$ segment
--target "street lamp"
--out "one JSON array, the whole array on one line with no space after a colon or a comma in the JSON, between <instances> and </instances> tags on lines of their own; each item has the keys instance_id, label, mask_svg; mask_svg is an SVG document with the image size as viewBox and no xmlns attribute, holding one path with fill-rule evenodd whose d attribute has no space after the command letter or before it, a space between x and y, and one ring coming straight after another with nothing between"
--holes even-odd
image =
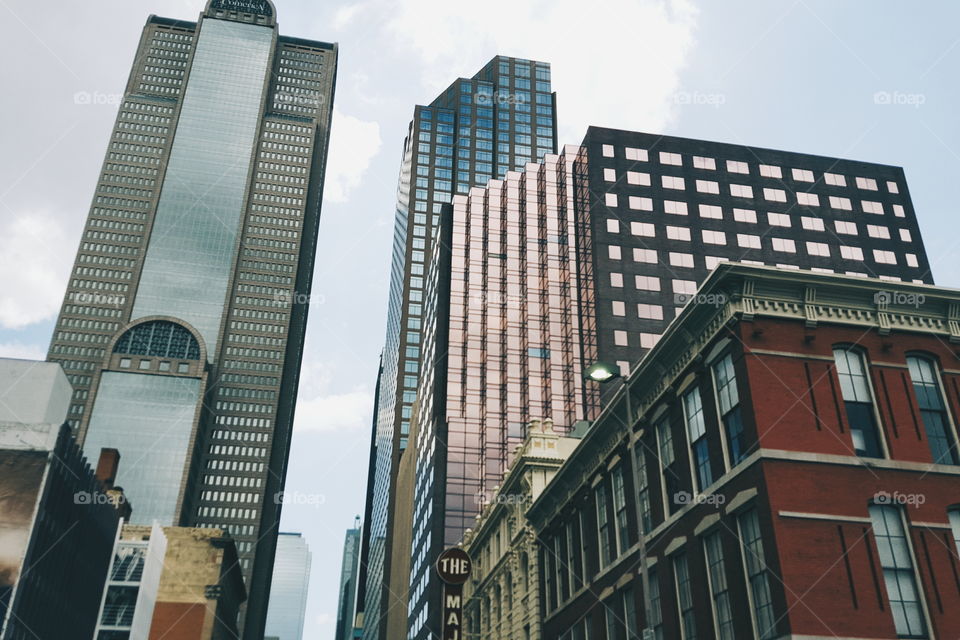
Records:
<instances>
[{"instance_id":1,"label":"street lamp","mask_svg":"<svg viewBox=\"0 0 960 640\"><path fill-rule=\"evenodd\" d=\"M584 377L592 381L597 382L602 384L621 377L618 367L602 361L597 361L591 365L585 370Z\"/></svg>"}]
</instances>

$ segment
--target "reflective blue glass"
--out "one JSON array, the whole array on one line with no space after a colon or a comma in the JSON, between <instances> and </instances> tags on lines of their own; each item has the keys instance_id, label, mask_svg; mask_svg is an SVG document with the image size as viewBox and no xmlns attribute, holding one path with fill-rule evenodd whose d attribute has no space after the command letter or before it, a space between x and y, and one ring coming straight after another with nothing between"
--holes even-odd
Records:
<instances>
[{"instance_id":1,"label":"reflective blue glass","mask_svg":"<svg viewBox=\"0 0 960 640\"><path fill-rule=\"evenodd\" d=\"M186 320L199 330L210 353L214 354L238 237L260 115L269 58L273 45L274 30L265 27L207 18L203 20L151 235L133 311L133 318L166 314Z\"/></svg>"},{"instance_id":2,"label":"reflective blue glass","mask_svg":"<svg viewBox=\"0 0 960 640\"><path fill-rule=\"evenodd\" d=\"M151 524L155 519L163 526L177 525L178 515L177 510L181 487L186 475L187 456L192 447L191 440L194 418L201 399L199 379L127 372L105 371L102 377L84 444L84 453L90 461L97 461L101 448L116 448L121 456L116 485L122 487L133 508L132 524Z\"/></svg>"}]
</instances>

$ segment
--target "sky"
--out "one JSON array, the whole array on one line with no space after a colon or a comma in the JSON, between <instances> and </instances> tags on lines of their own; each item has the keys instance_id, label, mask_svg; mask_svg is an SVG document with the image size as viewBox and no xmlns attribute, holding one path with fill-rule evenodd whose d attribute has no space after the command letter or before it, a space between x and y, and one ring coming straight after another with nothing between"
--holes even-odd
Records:
<instances>
[{"instance_id":1,"label":"sky","mask_svg":"<svg viewBox=\"0 0 960 640\"><path fill-rule=\"evenodd\" d=\"M393 211L403 138L415 104L426 104L457 77L474 75L496 53L549 61L558 98L559 143L577 144L590 124L885 163L903 167L937 284L960 287L956 187L960 169L960 85L956 81L960 64L960 5L949 1L895 2L832 0L694 2L690 0L606 0L600 4L569 0L487 0L481 4L432 0L275 0L281 34L340 43L340 60L315 277L287 489L308 498L284 506L282 530L303 532L314 556L303 640L328 640L334 635L343 535L363 509L375 378L384 337ZM31 0L0 0L0 218L0 357L44 358L141 30L149 14L196 21L204 0L95 0L49 4Z\"/></svg>"}]
</instances>

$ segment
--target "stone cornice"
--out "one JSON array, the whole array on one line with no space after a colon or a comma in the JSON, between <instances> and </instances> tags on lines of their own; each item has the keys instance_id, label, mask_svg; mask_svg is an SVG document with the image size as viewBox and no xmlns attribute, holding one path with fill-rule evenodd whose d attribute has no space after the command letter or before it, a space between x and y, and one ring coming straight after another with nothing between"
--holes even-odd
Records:
<instances>
[{"instance_id":1,"label":"stone cornice","mask_svg":"<svg viewBox=\"0 0 960 640\"><path fill-rule=\"evenodd\" d=\"M600 470L609 453L627 438L639 420L669 395L681 376L728 324L764 317L803 321L808 328L824 324L877 328L882 335L895 331L924 333L942 336L951 342L960 342L960 291L928 285L722 262L704 282L693 299L669 325L658 343L644 356L624 385L611 399L575 451L526 513L536 530L542 530L569 501L584 483Z\"/></svg>"}]
</instances>

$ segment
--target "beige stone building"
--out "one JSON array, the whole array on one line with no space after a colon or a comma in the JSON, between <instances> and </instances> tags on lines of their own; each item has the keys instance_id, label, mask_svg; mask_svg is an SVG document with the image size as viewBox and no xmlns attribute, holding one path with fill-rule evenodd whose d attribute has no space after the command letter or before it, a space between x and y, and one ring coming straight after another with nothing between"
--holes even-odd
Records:
<instances>
[{"instance_id":1,"label":"beige stone building","mask_svg":"<svg viewBox=\"0 0 960 640\"><path fill-rule=\"evenodd\" d=\"M579 439L554 433L551 420L535 420L530 424L525 441L517 449L511 466L501 485L491 497L478 497L486 502L474 528L467 531L464 538L464 547L473 560L473 574L464 589L465 638L489 640L539 640L541 627L539 614L538 557L536 536L525 517L527 508L536 500L578 443Z\"/></svg>"}]
</instances>

